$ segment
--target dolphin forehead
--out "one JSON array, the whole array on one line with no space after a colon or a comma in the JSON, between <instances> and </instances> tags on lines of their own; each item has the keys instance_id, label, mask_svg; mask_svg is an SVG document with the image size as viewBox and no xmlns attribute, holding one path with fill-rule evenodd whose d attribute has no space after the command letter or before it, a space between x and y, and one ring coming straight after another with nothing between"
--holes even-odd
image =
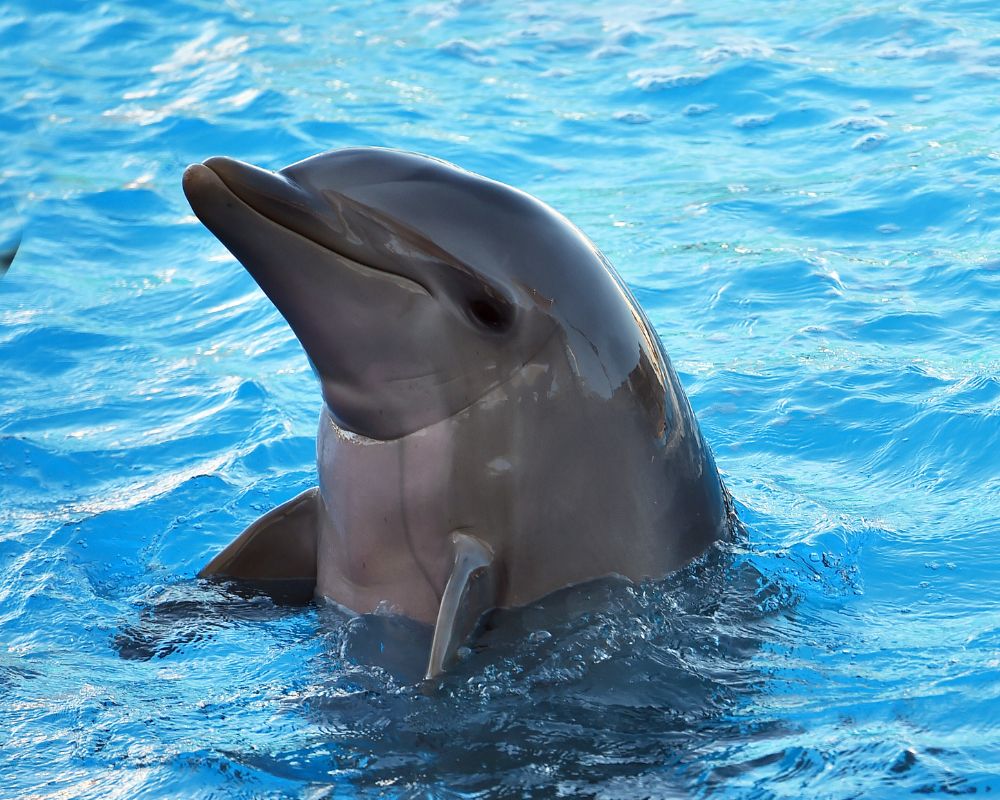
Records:
<instances>
[{"instance_id":1,"label":"dolphin forehead","mask_svg":"<svg viewBox=\"0 0 1000 800\"><path fill-rule=\"evenodd\" d=\"M362 192L381 185L408 184L415 182L438 183L449 185L461 191L473 192L495 190L497 194L496 200L501 201L503 196L537 202L527 194L443 160L420 154L378 147L354 147L325 152L286 166L280 172L296 181L312 185L317 188L349 193Z\"/></svg>"},{"instance_id":2,"label":"dolphin forehead","mask_svg":"<svg viewBox=\"0 0 1000 800\"><path fill-rule=\"evenodd\" d=\"M577 277L588 270L603 272L604 268L592 244L574 225L541 201L517 189L466 170L444 161L419 154L378 148L351 148L318 155L283 168L279 173L314 192L327 195L333 205L351 202L420 236L461 263L468 264L498 282L527 284L538 288L550 277L561 279L548 289L551 295L564 277Z\"/></svg>"}]
</instances>

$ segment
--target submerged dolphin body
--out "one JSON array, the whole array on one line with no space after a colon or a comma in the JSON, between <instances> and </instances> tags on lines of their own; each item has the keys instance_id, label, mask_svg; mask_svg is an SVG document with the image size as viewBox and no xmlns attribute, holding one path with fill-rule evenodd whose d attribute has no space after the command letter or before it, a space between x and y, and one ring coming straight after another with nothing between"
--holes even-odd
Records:
<instances>
[{"instance_id":1,"label":"submerged dolphin body","mask_svg":"<svg viewBox=\"0 0 1000 800\"><path fill-rule=\"evenodd\" d=\"M183 187L196 215L240 261L290 324L315 369L324 395L317 442L319 485L261 517L200 573L261 583L295 581L359 613L386 609L436 625L427 676L438 674L486 610L525 604L559 588L615 573L632 579L661 576L683 565L730 532L733 519L730 501L680 383L651 326L613 268L578 229L551 208L525 193L432 158L387 149L354 148L317 155L274 173L223 157L187 168Z\"/></svg>"}]
</instances>

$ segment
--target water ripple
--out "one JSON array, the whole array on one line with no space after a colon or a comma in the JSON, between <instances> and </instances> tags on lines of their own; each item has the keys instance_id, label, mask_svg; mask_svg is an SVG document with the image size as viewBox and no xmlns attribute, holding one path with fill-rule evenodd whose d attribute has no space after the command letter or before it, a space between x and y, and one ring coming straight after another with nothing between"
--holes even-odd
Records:
<instances>
[{"instance_id":1,"label":"water ripple","mask_svg":"<svg viewBox=\"0 0 1000 800\"><path fill-rule=\"evenodd\" d=\"M0 250L24 238L0 285L0 752L4 797L348 796L883 797L985 793L1000 788L1000 678L996 535L1000 529L1000 267L1000 149L994 91L1000 59L1000 22L994 2L922 0L904 6L784 5L774 13L724 0L656 5L539 2L516 8L486 1L348 4L118 0L100 5L19 0L0 9L0 141ZM312 484L317 390L300 348L266 297L191 215L178 185L185 164L224 153L276 168L320 150L360 143L426 151L538 194L580 225L618 266L664 339L740 509L746 536L659 583L599 582L502 615L431 693L414 686L428 630L391 617L350 618L333 607L287 605L195 581L196 570L253 518Z\"/></svg>"}]
</instances>

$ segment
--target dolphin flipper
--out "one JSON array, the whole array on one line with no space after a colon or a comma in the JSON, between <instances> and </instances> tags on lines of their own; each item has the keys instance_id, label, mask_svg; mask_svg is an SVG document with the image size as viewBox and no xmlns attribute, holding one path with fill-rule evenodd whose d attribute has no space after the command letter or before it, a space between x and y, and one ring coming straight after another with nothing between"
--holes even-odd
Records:
<instances>
[{"instance_id":1,"label":"dolphin flipper","mask_svg":"<svg viewBox=\"0 0 1000 800\"><path fill-rule=\"evenodd\" d=\"M478 538L461 532L454 532L451 536L455 555L453 568L444 590L435 626L430 656L424 679L431 679L442 673L461 645L474 630L483 614L496 606L496 576L492 550Z\"/></svg>"},{"instance_id":2,"label":"dolphin flipper","mask_svg":"<svg viewBox=\"0 0 1000 800\"><path fill-rule=\"evenodd\" d=\"M0 279L4 276L10 267L14 260L20 247L21 241L20 235L13 245L4 250L0 251Z\"/></svg>"},{"instance_id":3,"label":"dolphin flipper","mask_svg":"<svg viewBox=\"0 0 1000 800\"><path fill-rule=\"evenodd\" d=\"M315 584L317 567L318 507L321 502L318 487L313 487L270 511L252 524L199 572L198 577L212 577L231 578L258 586L266 590L270 588L283 589L292 584Z\"/></svg>"}]
</instances>

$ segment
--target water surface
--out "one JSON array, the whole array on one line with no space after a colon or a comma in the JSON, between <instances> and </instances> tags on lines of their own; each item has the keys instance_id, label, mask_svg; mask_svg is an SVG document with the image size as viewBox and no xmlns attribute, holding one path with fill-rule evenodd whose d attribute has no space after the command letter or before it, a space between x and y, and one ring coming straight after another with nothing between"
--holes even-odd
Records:
<instances>
[{"instance_id":1,"label":"water surface","mask_svg":"<svg viewBox=\"0 0 1000 800\"><path fill-rule=\"evenodd\" d=\"M1000 790L1000 194L1000 15L994 2L806 3L378 2L12 2L0 9L0 249L25 239L0 288L0 792L8 797L601 797L866 798L983 793ZM616 264L663 337L740 509L748 536L666 581L637 586L609 581L504 616L434 694L415 688L404 657L427 633L385 618L352 619L329 608L289 608L197 584L195 571L253 518L312 484L318 393L297 342L252 281L188 212L178 180L187 163L223 153L275 168L322 150L361 143L424 151L535 193L574 220Z\"/></svg>"}]
</instances>

